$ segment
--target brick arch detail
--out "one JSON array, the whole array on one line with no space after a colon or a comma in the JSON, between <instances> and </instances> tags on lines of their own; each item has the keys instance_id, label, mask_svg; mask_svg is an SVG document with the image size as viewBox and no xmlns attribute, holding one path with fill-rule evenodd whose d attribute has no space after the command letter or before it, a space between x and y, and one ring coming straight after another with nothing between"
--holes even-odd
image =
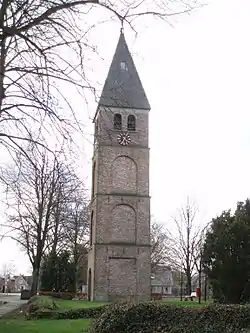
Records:
<instances>
[{"instance_id":1,"label":"brick arch detail","mask_svg":"<svg viewBox=\"0 0 250 333\"><path fill-rule=\"evenodd\" d=\"M114 207L111 212L110 238L111 241L114 242L131 243L135 243L136 239L136 212L132 206L125 204L119 204Z\"/></svg>"},{"instance_id":2,"label":"brick arch detail","mask_svg":"<svg viewBox=\"0 0 250 333\"><path fill-rule=\"evenodd\" d=\"M117 193L127 193L136 194L137 191L138 171L137 163L134 160L134 159L128 156L124 155L119 155L113 160L112 165L111 171L112 187L112 192Z\"/></svg>"}]
</instances>

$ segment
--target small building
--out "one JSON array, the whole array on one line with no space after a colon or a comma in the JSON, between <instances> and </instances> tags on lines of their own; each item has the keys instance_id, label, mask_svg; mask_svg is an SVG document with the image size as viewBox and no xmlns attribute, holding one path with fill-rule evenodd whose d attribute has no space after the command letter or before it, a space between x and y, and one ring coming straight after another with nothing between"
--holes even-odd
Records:
<instances>
[{"instance_id":1,"label":"small building","mask_svg":"<svg viewBox=\"0 0 250 333\"><path fill-rule=\"evenodd\" d=\"M15 282L14 278L12 278L9 276L5 277L7 278L3 277L0 277L0 293L11 293L15 291L14 289L15 287Z\"/></svg>"},{"instance_id":2,"label":"small building","mask_svg":"<svg viewBox=\"0 0 250 333\"><path fill-rule=\"evenodd\" d=\"M168 266L162 265L158 265L155 270L155 271L151 276L151 294L159 294L164 296L171 295L172 295L173 279L171 268Z\"/></svg>"},{"instance_id":3,"label":"small building","mask_svg":"<svg viewBox=\"0 0 250 333\"><path fill-rule=\"evenodd\" d=\"M13 277L14 281L14 288L15 292L21 292L23 290L30 290L30 286L31 287L28 282L25 276L21 275L17 276L15 276Z\"/></svg>"},{"instance_id":4,"label":"small building","mask_svg":"<svg viewBox=\"0 0 250 333\"><path fill-rule=\"evenodd\" d=\"M0 293L3 293L5 289L5 279L2 277L0 277Z\"/></svg>"},{"instance_id":5,"label":"small building","mask_svg":"<svg viewBox=\"0 0 250 333\"><path fill-rule=\"evenodd\" d=\"M18 293L25 289L30 291L32 282L32 277L20 275L17 276L13 276L13 277L8 276L7 278L1 277L0 278L0 293Z\"/></svg>"}]
</instances>

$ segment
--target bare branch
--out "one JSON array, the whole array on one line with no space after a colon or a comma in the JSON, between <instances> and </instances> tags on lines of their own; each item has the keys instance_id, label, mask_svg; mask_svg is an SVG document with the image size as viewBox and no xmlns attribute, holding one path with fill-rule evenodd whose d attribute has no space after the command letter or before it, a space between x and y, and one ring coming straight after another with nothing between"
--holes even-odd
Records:
<instances>
[{"instance_id":1,"label":"bare branch","mask_svg":"<svg viewBox=\"0 0 250 333\"><path fill-rule=\"evenodd\" d=\"M179 271L184 271L186 276L187 286L187 293L191 295L191 288L192 278L197 271L198 263L200 259L200 245L202 241L202 231L199 224L195 224L195 219L198 212L198 208L195 203L191 203L188 197L187 202L185 206L180 209L178 217L173 218L175 225L175 231L171 233L168 241L168 255L167 262L174 270Z\"/></svg>"},{"instance_id":2,"label":"bare branch","mask_svg":"<svg viewBox=\"0 0 250 333\"><path fill-rule=\"evenodd\" d=\"M88 56L98 55L96 47L89 42L89 36L90 30L97 26L99 22L91 22L86 26L90 12L104 10L121 21L127 23L134 31L133 21L138 18L151 16L164 19L182 13L188 13L193 9L198 7L196 1L189 0L193 5L178 0L168 3L157 0L152 1L138 0L119 2L92 0L71 0L67 1L59 0L34 0L24 1L15 0L11 1L2 1L0 9L0 132L2 137L0 143L6 148L9 144L12 149L20 150L20 139L27 140L36 144L45 144L48 137L56 135L65 139L71 138L70 131L82 130L79 120L70 104L70 98L61 92L63 82L68 91L69 85L86 101L85 92L90 90L96 97L96 90L86 72Z\"/></svg>"}]
</instances>

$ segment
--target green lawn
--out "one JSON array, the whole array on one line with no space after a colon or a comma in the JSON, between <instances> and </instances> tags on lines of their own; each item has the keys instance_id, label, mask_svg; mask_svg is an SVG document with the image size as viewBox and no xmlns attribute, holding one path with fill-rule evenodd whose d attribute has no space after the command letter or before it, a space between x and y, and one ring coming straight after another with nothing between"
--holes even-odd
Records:
<instances>
[{"instance_id":1,"label":"green lawn","mask_svg":"<svg viewBox=\"0 0 250 333\"><path fill-rule=\"evenodd\" d=\"M207 306L213 302L210 300L206 301L208 302L201 301L200 305L198 301L199 300L189 301L182 301L179 299L167 299L160 302L162 303L172 305L178 306L193 307L202 307Z\"/></svg>"},{"instance_id":2,"label":"green lawn","mask_svg":"<svg viewBox=\"0 0 250 333\"><path fill-rule=\"evenodd\" d=\"M0 319L0 332L7 333L13 333L17 332L20 333L51 333L81 333L85 331L89 326L92 320L88 319L68 320L47 320L27 321L23 319Z\"/></svg>"},{"instance_id":3,"label":"green lawn","mask_svg":"<svg viewBox=\"0 0 250 333\"><path fill-rule=\"evenodd\" d=\"M80 301L76 300L67 300L55 299L55 302L59 305L60 309L69 309L73 308L75 309L79 308L84 308L97 307L105 305L107 303L97 302L91 302L84 300ZM206 301L208 302L201 301L201 304L198 303L198 300L190 301L180 301L180 299L169 299L161 301L161 303L167 304L175 306L196 307L203 307L209 305L213 301Z\"/></svg>"},{"instance_id":4,"label":"green lawn","mask_svg":"<svg viewBox=\"0 0 250 333\"><path fill-rule=\"evenodd\" d=\"M77 309L84 308L97 307L105 305L107 303L101 302L90 302L86 300L70 300L54 299L54 300L59 307L63 310L63 309L67 310L68 309ZM168 299L160 301L161 303L178 306L193 307L203 307L209 305L213 301L209 300L207 302L201 301L201 304L198 303L198 300L190 301L179 301L181 300L177 298L175 299ZM41 303L51 303L52 298L47 296L40 296L39 298Z\"/></svg>"},{"instance_id":5,"label":"green lawn","mask_svg":"<svg viewBox=\"0 0 250 333\"><path fill-rule=\"evenodd\" d=\"M56 304L58 304L61 309L70 309L72 308L76 309L85 308L90 308L97 307L105 305L105 303L99 302L92 302L84 300L67 300L55 299Z\"/></svg>"},{"instance_id":6,"label":"green lawn","mask_svg":"<svg viewBox=\"0 0 250 333\"><path fill-rule=\"evenodd\" d=\"M45 320L45 319L33 321L34 320L25 320L23 315L19 315L15 320L13 316L0 319L0 332L7 333L15 333L13 332L23 333L82 333L88 328L91 323L91 319L63 320ZM54 300L61 310L65 309L65 310L74 308L75 309L95 307L102 306L106 303L98 302L91 302L84 300L80 301L55 299ZM181 301L178 299L166 299L168 300L161 301L161 303L173 305L196 307L205 306L212 302L211 301L205 302L204 301L200 304L196 301ZM52 300L49 296L39 296L39 303L46 303L50 304Z\"/></svg>"},{"instance_id":7,"label":"green lawn","mask_svg":"<svg viewBox=\"0 0 250 333\"><path fill-rule=\"evenodd\" d=\"M100 302L90 302L86 300L70 300L54 299L55 303L63 310L64 309L72 309L89 308L102 306L108 303ZM198 300L190 301L182 301L181 302L179 298L172 299L174 298L172 298L160 301L161 303L178 306L197 307L202 307L211 304L212 300L208 300L207 302L201 301L201 304L198 303ZM51 303L52 298L47 296L39 296L39 302L44 303Z\"/></svg>"},{"instance_id":8,"label":"green lawn","mask_svg":"<svg viewBox=\"0 0 250 333\"><path fill-rule=\"evenodd\" d=\"M59 308L63 310L63 309L67 310L68 309L73 309L90 308L97 307L105 305L105 303L101 302L92 302L85 300L64 300L55 298L53 299L51 297L47 296L39 296L39 304L43 305L44 304L51 304L52 302L52 300L56 301L55 302L59 307Z\"/></svg>"}]
</instances>

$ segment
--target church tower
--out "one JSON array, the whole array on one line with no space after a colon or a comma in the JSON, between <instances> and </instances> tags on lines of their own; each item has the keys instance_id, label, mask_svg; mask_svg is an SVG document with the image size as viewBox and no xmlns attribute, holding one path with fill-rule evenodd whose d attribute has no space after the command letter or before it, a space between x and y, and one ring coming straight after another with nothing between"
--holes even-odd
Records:
<instances>
[{"instance_id":1,"label":"church tower","mask_svg":"<svg viewBox=\"0 0 250 333\"><path fill-rule=\"evenodd\" d=\"M93 159L92 184L91 217L90 248L88 260L88 296L91 301L110 301L119 299L140 301L149 300L151 288L150 237L150 208L149 185L149 158L148 135L149 126L148 119L150 106L122 31L119 40L99 102L94 120L95 126L95 137Z\"/></svg>"}]
</instances>

